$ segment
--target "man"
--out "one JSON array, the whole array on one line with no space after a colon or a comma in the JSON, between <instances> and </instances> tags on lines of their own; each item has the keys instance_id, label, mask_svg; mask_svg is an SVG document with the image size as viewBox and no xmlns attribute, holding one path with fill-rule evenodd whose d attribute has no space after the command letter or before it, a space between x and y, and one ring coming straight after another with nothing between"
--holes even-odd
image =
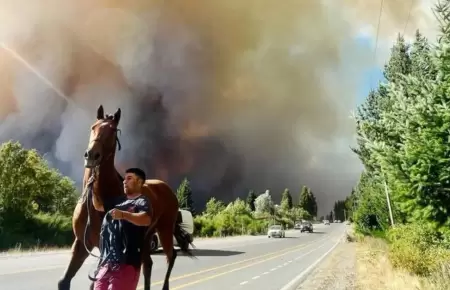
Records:
<instances>
[{"instance_id":1,"label":"man","mask_svg":"<svg viewBox=\"0 0 450 290\"><path fill-rule=\"evenodd\" d=\"M102 205L100 201L93 197L93 203L96 210L106 212L101 231L100 247L101 253L101 258L98 271L96 275L97 280L94 285L94 290L136 290L140 275L141 254L140 252L146 231L151 222L150 207L149 199L140 193L146 178L144 171L138 168L131 168L127 170L123 183L126 196L121 196L117 200L106 202Z\"/></svg>"}]
</instances>

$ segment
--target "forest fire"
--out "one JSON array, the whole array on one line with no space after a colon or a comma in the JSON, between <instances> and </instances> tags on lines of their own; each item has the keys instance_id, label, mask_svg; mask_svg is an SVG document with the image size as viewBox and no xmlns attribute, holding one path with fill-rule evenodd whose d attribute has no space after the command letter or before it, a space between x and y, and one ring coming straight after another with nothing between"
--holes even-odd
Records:
<instances>
[{"instance_id":1,"label":"forest fire","mask_svg":"<svg viewBox=\"0 0 450 290\"><path fill-rule=\"evenodd\" d=\"M355 102L356 85L362 78L348 73L348 67L343 67L341 44L353 37L357 29L349 24L344 9L363 9L352 1L345 1L346 8L329 5L322 1L289 1L283 6L267 1L165 1L162 7L159 1L64 1L48 0L46 5L32 4L26 0L0 1L0 18L5 22L0 29L1 40L27 60L36 72L0 49L0 120L0 140L15 139L44 153L51 163L79 183L81 179L82 154L87 142L89 128L99 104L103 104L107 112L122 108L121 140L124 149L117 154L117 165L120 170L130 166L142 166L150 177L165 179L174 187L185 175L190 178L199 204L212 194L225 200L245 195L249 188L260 189L271 188L276 197L287 186L297 191L302 183L311 186L327 208L327 192L344 196L358 177L361 164L348 148L353 139L354 125L347 117ZM365 47L349 44L346 52L354 58L350 71L367 67L372 58ZM54 85L53 89L35 73L43 75ZM322 180L341 180L330 186ZM343 171L339 165L345 163L349 169ZM330 12L338 16L330 19ZM388 11L395 11L394 4Z\"/></svg>"}]
</instances>

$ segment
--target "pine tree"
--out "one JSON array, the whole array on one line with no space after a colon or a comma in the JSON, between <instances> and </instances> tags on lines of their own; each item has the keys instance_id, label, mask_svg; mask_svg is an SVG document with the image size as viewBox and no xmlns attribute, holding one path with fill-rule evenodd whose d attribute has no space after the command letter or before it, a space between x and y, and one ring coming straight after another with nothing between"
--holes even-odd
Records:
<instances>
[{"instance_id":1,"label":"pine tree","mask_svg":"<svg viewBox=\"0 0 450 290\"><path fill-rule=\"evenodd\" d=\"M187 178L184 178L179 186L177 190L177 197L179 202L180 208L185 209L189 211L194 215L195 215L194 203L193 202L192 191L190 185L190 184Z\"/></svg>"},{"instance_id":2,"label":"pine tree","mask_svg":"<svg viewBox=\"0 0 450 290\"><path fill-rule=\"evenodd\" d=\"M372 143L382 140L389 145L397 148L401 138L401 132L395 132L380 122L383 114L392 110L393 101L388 95L388 88L384 85L380 85L376 91L371 91L366 100L357 110L356 122L357 132L357 141L358 147L351 150L357 154L368 172L380 173L380 169L377 161L368 147ZM411 73L412 65L411 59L408 52L409 46L405 41L403 37L399 35L395 44L391 49L391 56L387 64L385 65L383 74L389 83L398 83L401 79L403 75Z\"/></svg>"},{"instance_id":3,"label":"pine tree","mask_svg":"<svg viewBox=\"0 0 450 290\"><path fill-rule=\"evenodd\" d=\"M290 190L286 188L282 194L281 202L280 205L282 210L286 212L288 212L292 207L292 197L289 191Z\"/></svg>"},{"instance_id":4,"label":"pine tree","mask_svg":"<svg viewBox=\"0 0 450 290\"><path fill-rule=\"evenodd\" d=\"M318 207L317 203L316 198L312 191L310 189L311 206L311 214L313 217L317 217Z\"/></svg>"},{"instance_id":5,"label":"pine tree","mask_svg":"<svg viewBox=\"0 0 450 290\"><path fill-rule=\"evenodd\" d=\"M424 77L429 79L433 79L436 77L437 71L432 61L431 50L430 46L427 39L417 29L415 36L415 40L412 46L410 56L411 54L411 75L418 77Z\"/></svg>"},{"instance_id":6,"label":"pine tree","mask_svg":"<svg viewBox=\"0 0 450 290\"><path fill-rule=\"evenodd\" d=\"M308 212L308 214L312 216L312 217L316 217L317 213L317 204L314 196L309 188L305 186L303 186L300 194L299 201L299 207L303 208L304 210Z\"/></svg>"},{"instance_id":7,"label":"pine tree","mask_svg":"<svg viewBox=\"0 0 450 290\"><path fill-rule=\"evenodd\" d=\"M406 75L411 73L411 60L409 54L409 45L405 41L404 37L399 34L397 38L396 44L391 48L391 56L389 60L388 64L385 65L384 72L384 76L388 82L393 82L393 83L397 82L402 75Z\"/></svg>"},{"instance_id":8,"label":"pine tree","mask_svg":"<svg viewBox=\"0 0 450 290\"><path fill-rule=\"evenodd\" d=\"M253 190L250 190L247 197L246 202L252 212L256 211L255 210L255 201L257 197L257 196Z\"/></svg>"}]
</instances>

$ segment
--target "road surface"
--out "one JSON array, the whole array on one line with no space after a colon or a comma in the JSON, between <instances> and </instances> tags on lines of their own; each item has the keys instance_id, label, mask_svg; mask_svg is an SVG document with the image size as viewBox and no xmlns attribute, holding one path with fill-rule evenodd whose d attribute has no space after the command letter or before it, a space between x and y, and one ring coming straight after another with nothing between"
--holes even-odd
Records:
<instances>
[{"instance_id":1,"label":"road surface","mask_svg":"<svg viewBox=\"0 0 450 290\"><path fill-rule=\"evenodd\" d=\"M294 289L300 278L306 277L308 270L330 251L342 237L346 228L344 224L332 224L328 226L320 224L315 226L315 233L301 233L297 231L286 231L286 237L281 239L264 236L255 236L233 237L221 239L205 239L194 242L197 248L194 252L198 259L192 259L180 254L177 259L172 274L170 289L201 290L229 290L233 289L252 290L285 290ZM47 290L56 289L57 281L64 271L69 259L69 252L60 252L13 255L0 257L0 290ZM96 263L96 258L90 257L72 281L72 290L87 290L90 282L87 276L89 271L93 273ZM158 252L153 257L152 289L161 289L166 267L165 256ZM142 276L139 284L143 283ZM139 286L139 290L144 288Z\"/></svg>"}]
</instances>

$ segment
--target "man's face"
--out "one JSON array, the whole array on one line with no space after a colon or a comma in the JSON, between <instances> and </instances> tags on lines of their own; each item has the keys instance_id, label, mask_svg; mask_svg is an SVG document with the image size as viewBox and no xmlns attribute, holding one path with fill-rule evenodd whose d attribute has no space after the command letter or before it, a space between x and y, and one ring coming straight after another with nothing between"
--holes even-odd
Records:
<instances>
[{"instance_id":1,"label":"man's face","mask_svg":"<svg viewBox=\"0 0 450 290\"><path fill-rule=\"evenodd\" d=\"M126 194L131 194L136 193L140 191L141 183L142 183L138 176L137 176L133 173L127 173L124 178L123 185L124 183L124 190Z\"/></svg>"}]
</instances>

